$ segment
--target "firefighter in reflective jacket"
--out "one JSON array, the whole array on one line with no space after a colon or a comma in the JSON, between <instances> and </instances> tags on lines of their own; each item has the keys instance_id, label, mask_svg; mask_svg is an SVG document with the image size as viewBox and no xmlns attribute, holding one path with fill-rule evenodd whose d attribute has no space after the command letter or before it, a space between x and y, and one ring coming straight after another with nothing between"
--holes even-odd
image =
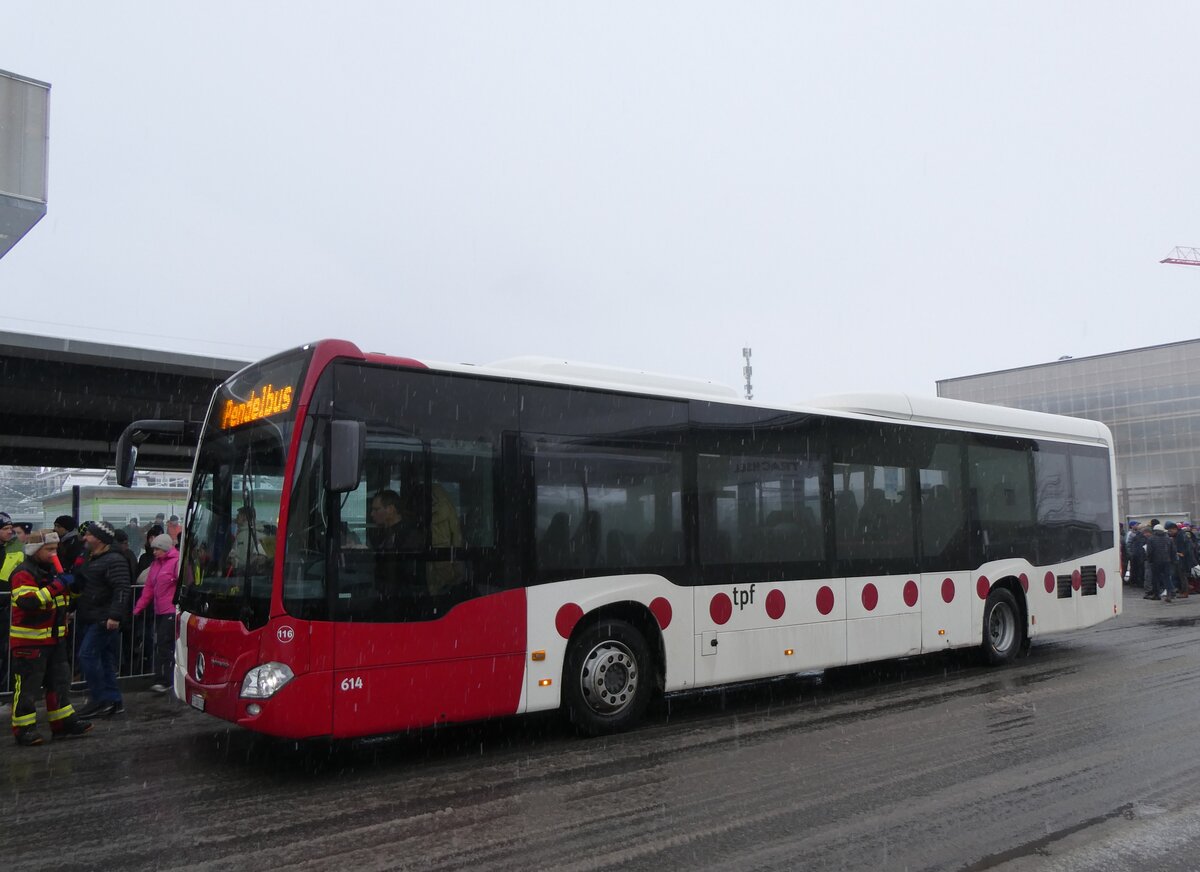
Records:
<instances>
[{"instance_id":1,"label":"firefighter in reflective jacket","mask_svg":"<svg viewBox=\"0 0 1200 872\"><path fill-rule=\"evenodd\" d=\"M53 737L57 739L85 735L92 725L77 718L69 698L71 674L66 624L70 592L65 581L55 575L58 535L51 530L29 534L24 545L25 559L11 575L11 625L9 633L14 689L12 712L13 733L18 745L31 746L43 744L43 739L36 731L36 694L45 688L47 714Z\"/></svg>"}]
</instances>

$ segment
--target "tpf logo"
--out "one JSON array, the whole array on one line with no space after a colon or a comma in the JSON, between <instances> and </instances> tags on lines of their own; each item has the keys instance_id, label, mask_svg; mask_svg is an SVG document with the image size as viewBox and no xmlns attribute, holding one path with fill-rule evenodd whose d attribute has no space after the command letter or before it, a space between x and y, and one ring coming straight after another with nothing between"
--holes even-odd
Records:
<instances>
[{"instance_id":1,"label":"tpf logo","mask_svg":"<svg viewBox=\"0 0 1200 872\"><path fill-rule=\"evenodd\" d=\"M284 625L278 628L276 634L278 642L285 643L289 643L294 640L295 632L291 626Z\"/></svg>"}]
</instances>

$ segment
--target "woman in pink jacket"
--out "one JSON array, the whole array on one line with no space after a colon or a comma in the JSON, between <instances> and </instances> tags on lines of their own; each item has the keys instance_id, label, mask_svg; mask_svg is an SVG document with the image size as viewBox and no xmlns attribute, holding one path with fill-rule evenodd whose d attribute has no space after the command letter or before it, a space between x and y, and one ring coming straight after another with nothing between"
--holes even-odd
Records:
<instances>
[{"instance_id":1,"label":"woman in pink jacket","mask_svg":"<svg viewBox=\"0 0 1200 872\"><path fill-rule=\"evenodd\" d=\"M173 652L175 637L175 598L178 576L179 553L174 546L171 537L165 533L157 536L150 542L154 559L148 571L145 587L134 608L134 615L140 614L149 604L153 603L155 618L154 625L156 682L149 688L156 693L166 693L173 682Z\"/></svg>"}]
</instances>

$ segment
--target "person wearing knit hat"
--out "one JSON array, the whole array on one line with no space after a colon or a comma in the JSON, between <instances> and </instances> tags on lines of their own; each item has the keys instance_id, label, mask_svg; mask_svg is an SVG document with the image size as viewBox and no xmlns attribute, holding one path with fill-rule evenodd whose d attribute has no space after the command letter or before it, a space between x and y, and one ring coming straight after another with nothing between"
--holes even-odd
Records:
<instances>
[{"instance_id":1,"label":"person wearing knit hat","mask_svg":"<svg viewBox=\"0 0 1200 872\"><path fill-rule=\"evenodd\" d=\"M58 554L61 563L67 573L72 573L77 560L81 558L83 551L82 537L74 517L70 515L61 515L54 519L53 528L60 538Z\"/></svg>"},{"instance_id":2,"label":"person wearing knit hat","mask_svg":"<svg viewBox=\"0 0 1200 872\"><path fill-rule=\"evenodd\" d=\"M175 597L178 580L178 567L179 555L169 534L163 533L154 537L149 544L155 557L147 573L145 586L134 608L134 616L138 615L147 607L153 605L154 615L154 641L156 681L149 690L158 693L167 693L173 683L173 653L175 634Z\"/></svg>"},{"instance_id":3,"label":"person wearing knit hat","mask_svg":"<svg viewBox=\"0 0 1200 872\"><path fill-rule=\"evenodd\" d=\"M106 545L112 545L115 540L116 532L111 524L103 520L89 521L86 535L91 535Z\"/></svg>"},{"instance_id":4,"label":"person wearing knit hat","mask_svg":"<svg viewBox=\"0 0 1200 872\"><path fill-rule=\"evenodd\" d=\"M114 548L115 530L110 523L103 520L90 521L82 539L88 556L76 570L74 587L80 592L76 617L83 627L78 659L89 693L90 702L78 714L84 720L124 713L123 699L117 680L117 669L120 655L121 625L130 611L131 584L130 567L124 554Z\"/></svg>"},{"instance_id":5,"label":"person wearing knit hat","mask_svg":"<svg viewBox=\"0 0 1200 872\"><path fill-rule=\"evenodd\" d=\"M92 726L79 718L70 702L70 642L67 635L68 584L56 574L54 564L59 537L53 530L30 533L24 546L25 559L12 575L10 644L15 682L11 724L16 743L21 746L37 746L45 741L36 731L36 697L44 687L48 720L54 738L69 738L86 734Z\"/></svg>"}]
</instances>

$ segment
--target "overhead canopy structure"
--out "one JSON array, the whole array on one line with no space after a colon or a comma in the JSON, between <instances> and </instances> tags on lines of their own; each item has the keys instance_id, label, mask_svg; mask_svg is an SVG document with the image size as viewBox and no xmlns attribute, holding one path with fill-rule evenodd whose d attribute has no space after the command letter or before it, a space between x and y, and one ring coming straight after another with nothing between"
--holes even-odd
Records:
<instances>
[{"instance_id":1,"label":"overhead canopy structure","mask_svg":"<svg viewBox=\"0 0 1200 872\"><path fill-rule=\"evenodd\" d=\"M106 468L113 466L117 441L124 428L135 420L159 418L202 421L216 385L247 364L243 361L215 358L0 331L0 465ZM144 468L190 470L194 444L156 440L141 446L138 464Z\"/></svg>"},{"instance_id":2,"label":"overhead canopy structure","mask_svg":"<svg viewBox=\"0 0 1200 872\"><path fill-rule=\"evenodd\" d=\"M49 84L0 70L0 258L10 249L46 214L48 141Z\"/></svg>"}]
</instances>

